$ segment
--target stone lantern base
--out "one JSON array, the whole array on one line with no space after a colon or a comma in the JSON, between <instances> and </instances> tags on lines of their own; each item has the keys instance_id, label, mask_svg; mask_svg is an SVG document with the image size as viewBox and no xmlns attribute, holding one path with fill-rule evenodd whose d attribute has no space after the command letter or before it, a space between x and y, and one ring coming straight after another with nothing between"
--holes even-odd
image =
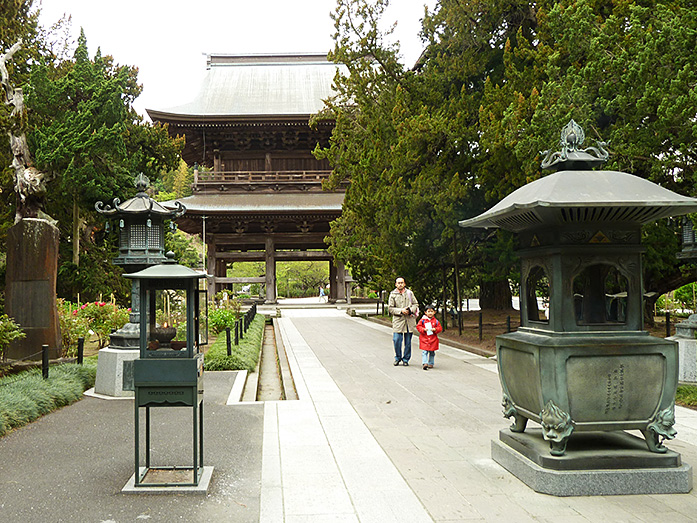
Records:
<instances>
[{"instance_id":1,"label":"stone lantern base","mask_svg":"<svg viewBox=\"0 0 697 523\"><path fill-rule=\"evenodd\" d=\"M692 466L681 462L681 455L670 450L662 454L648 452L644 440L622 431L610 432L590 432L574 434L569 440L564 456L554 456L549 453L548 444L543 440L540 429L529 429L524 433L515 433L506 429L499 432L499 441L492 440L492 458L498 463L535 491L556 496L588 496L685 493L692 491Z\"/></svg>"},{"instance_id":2,"label":"stone lantern base","mask_svg":"<svg viewBox=\"0 0 697 523\"><path fill-rule=\"evenodd\" d=\"M676 325L676 335L667 339L678 343L679 349L679 381L687 383L697 383L697 314L693 314L687 320Z\"/></svg>"},{"instance_id":3,"label":"stone lantern base","mask_svg":"<svg viewBox=\"0 0 697 523\"><path fill-rule=\"evenodd\" d=\"M136 360L139 356L139 350L130 350L116 349L107 347L100 350L98 356L98 363L97 374L95 382L95 393L107 396L120 397L134 397L134 392L132 388L132 364L127 363ZM124 389L124 377L126 377L126 382L131 382L130 389Z\"/></svg>"},{"instance_id":4,"label":"stone lantern base","mask_svg":"<svg viewBox=\"0 0 697 523\"><path fill-rule=\"evenodd\" d=\"M139 324L130 322L110 336L110 346L99 350L97 373L95 383L95 393L107 396L118 397L134 397L132 361L139 357Z\"/></svg>"}]
</instances>

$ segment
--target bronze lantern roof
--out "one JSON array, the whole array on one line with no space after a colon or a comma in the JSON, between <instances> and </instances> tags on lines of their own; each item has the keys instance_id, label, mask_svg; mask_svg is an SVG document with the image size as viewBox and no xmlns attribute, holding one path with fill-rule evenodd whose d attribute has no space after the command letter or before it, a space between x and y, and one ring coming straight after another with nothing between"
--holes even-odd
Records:
<instances>
[{"instance_id":1,"label":"bronze lantern roof","mask_svg":"<svg viewBox=\"0 0 697 523\"><path fill-rule=\"evenodd\" d=\"M599 148L591 147L580 151L577 147L582 143L583 133L572 119L562 132L562 151L547 155L541 167L563 169L518 188L489 210L475 217L460 221L459 226L467 228L500 228L516 232L548 225L570 225L581 222L607 222L645 224L666 217L697 212L697 199L681 195L640 177L624 172L592 169L606 160L607 154L601 142Z\"/></svg>"}]
</instances>

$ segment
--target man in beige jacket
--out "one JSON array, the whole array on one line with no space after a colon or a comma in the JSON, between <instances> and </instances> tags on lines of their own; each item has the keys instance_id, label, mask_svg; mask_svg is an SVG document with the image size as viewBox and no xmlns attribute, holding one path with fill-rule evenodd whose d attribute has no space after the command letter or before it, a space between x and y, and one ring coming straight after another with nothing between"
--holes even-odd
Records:
<instances>
[{"instance_id":1,"label":"man in beige jacket","mask_svg":"<svg viewBox=\"0 0 697 523\"><path fill-rule=\"evenodd\" d=\"M418 310L418 303L412 291L406 288L404 279L399 276L396 280L396 288L390 293L388 301L388 312L392 315L393 335L393 342L395 354L394 366L398 366L401 361L404 366L408 366L408 363L411 356L411 342L413 333L416 329L416 325ZM404 343L404 350L402 353L402 343Z\"/></svg>"}]
</instances>

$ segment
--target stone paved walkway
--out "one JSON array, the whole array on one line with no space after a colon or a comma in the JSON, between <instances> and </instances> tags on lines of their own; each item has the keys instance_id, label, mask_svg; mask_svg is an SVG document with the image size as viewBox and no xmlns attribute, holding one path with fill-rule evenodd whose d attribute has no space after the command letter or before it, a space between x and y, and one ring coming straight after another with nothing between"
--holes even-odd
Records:
<instances>
[{"instance_id":1,"label":"stone paved walkway","mask_svg":"<svg viewBox=\"0 0 697 523\"><path fill-rule=\"evenodd\" d=\"M437 353L435 369L422 371L419 352L414 350L411 367L392 367L391 329L332 310L286 310L279 321L298 385L300 401L265 404L264 465L262 475L261 520L266 522L351 521L401 522L420 521L547 521L551 522L600 521L694 521L697 510L697 494L558 498L533 492L490 458L490 443L508 423L501 415L500 391L495 362L445 346ZM681 407L677 412L679 437L668 446L681 453L688 464L697 463L697 414Z\"/></svg>"},{"instance_id":2,"label":"stone paved walkway","mask_svg":"<svg viewBox=\"0 0 697 523\"><path fill-rule=\"evenodd\" d=\"M412 366L393 367L390 329L328 307L317 309L285 309L278 321L300 400L228 405L236 373L211 371L205 375L205 464L215 467L207 496L122 494L121 490L133 472L133 400L104 400L89 398L55 412L0 439L0 520L26 523L147 521L308 523L343 522L565 522L688 522L697 519L697 494L558 498L533 492L491 459L490 443L509 422L501 416L500 389L494 361L445 346L437 353L435 369L423 372L415 349ZM191 437L190 409L172 409L153 415L153 429L157 434L155 458L163 465L175 464ZM678 437L667 445L682 454L684 462L697 465L697 412L680 408L676 409Z\"/></svg>"}]
</instances>

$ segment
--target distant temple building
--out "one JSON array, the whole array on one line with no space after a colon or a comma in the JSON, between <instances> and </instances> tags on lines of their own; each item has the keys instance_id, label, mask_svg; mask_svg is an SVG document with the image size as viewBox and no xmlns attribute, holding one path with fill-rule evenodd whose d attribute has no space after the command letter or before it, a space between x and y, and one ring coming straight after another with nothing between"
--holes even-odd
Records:
<instances>
[{"instance_id":1,"label":"distant temple building","mask_svg":"<svg viewBox=\"0 0 697 523\"><path fill-rule=\"evenodd\" d=\"M199 164L208 169L196 169L192 196L179 199L187 208L186 214L177 221L183 231L202 235L208 248L207 272L215 277L208 282L210 296L233 283L264 283L266 291L265 302L274 304L277 298L275 268L276 260L317 260L330 262L330 300L342 301L346 298L345 270L326 250L325 237L329 232L329 223L341 215L344 191L328 192L322 191L321 184L331 172L328 162L316 160L311 153L317 143L327 145L334 125L322 122L315 130L309 127L309 118L323 108L323 100L332 95L332 83L337 66L318 54L240 55L213 54L208 56L208 72L198 97L190 103L166 110L146 110L154 122L168 123L170 135L186 135L183 159L190 165ZM265 261L265 274L254 278L227 278L227 265L239 261Z\"/></svg>"}]
</instances>

